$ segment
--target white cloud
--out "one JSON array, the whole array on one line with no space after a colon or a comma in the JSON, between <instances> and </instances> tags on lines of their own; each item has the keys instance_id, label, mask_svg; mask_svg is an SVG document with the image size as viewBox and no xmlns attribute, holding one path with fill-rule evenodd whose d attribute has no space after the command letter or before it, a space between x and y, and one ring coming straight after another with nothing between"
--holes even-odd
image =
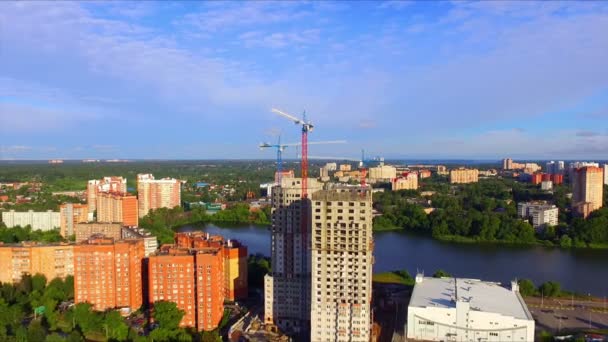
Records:
<instances>
[{"instance_id":1,"label":"white cloud","mask_svg":"<svg viewBox=\"0 0 608 342\"><path fill-rule=\"evenodd\" d=\"M121 118L145 121L172 119L207 120L229 131L236 127L252 125L259 132L279 121L266 111L272 103L295 112L307 109L320 129L347 135L352 129L374 125L378 136L401 143L437 132L454 141L460 141L454 131L490 122L520 122L549 112L573 107L608 84L608 44L606 7L578 3L533 5L496 2L455 3L453 10L441 18L420 18L366 26L359 34L352 33L346 22L324 26L317 25L322 16L314 11L334 11L323 3L275 2L203 3L203 10L174 20L175 32L161 31L123 18L145 16L148 10L136 9L120 14L121 19L102 19L99 14L76 2L13 2L0 4L0 39L7 48L0 58L0 62L41 61L50 73L63 66L66 78L46 76L38 82L19 80L17 71L0 80L0 93L29 101L1 102L2 120L27 132L48 131L111 116L120 107ZM430 32L433 39L418 41L403 33ZM387 8L405 6L406 2L379 4ZM491 153L491 148L482 144L476 152ZM494 141L508 134L503 132L488 136ZM201 35L202 41L191 42L188 35ZM527 132L508 132L529 139ZM417 44L432 47L420 53ZM239 42L255 51L243 50Z\"/></svg>"},{"instance_id":2,"label":"white cloud","mask_svg":"<svg viewBox=\"0 0 608 342\"><path fill-rule=\"evenodd\" d=\"M414 4L414 1L402 0L389 0L385 1L381 1L379 5L378 6L379 9L388 10L401 10L408 7L413 4Z\"/></svg>"},{"instance_id":3,"label":"white cloud","mask_svg":"<svg viewBox=\"0 0 608 342\"><path fill-rule=\"evenodd\" d=\"M188 25L196 28L202 31L213 32L223 30L229 30L242 27L265 25L277 23L283 23L302 19L312 14L311 12L302 8L302 3L296 2L249 1L236 3L226 2L207 3L202 11L185 15L183 19L175 21L175 24L179 26Z\"/></svg>"}]
</instances>

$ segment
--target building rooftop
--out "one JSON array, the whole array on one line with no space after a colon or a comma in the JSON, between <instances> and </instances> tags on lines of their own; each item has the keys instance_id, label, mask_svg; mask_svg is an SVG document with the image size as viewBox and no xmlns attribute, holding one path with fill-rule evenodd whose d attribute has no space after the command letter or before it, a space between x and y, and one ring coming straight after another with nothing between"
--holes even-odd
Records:
<instances>
[{"instance_id":1,"label":"building rooftop","mask_svg":"<svg viewBox=\"0 0 608 342\"><path fill-rule=\"evenodd\" d=\"M470 303L471 310L496 313L521 319L533 319L522 298L518 292L510 290L502 286L498 283L486 282L476 279L452 278L436 278L424 277L421 282L416 282L409 305L411 307L425 307L456 308L456 299Z\"/></svg>"}]
</instances>

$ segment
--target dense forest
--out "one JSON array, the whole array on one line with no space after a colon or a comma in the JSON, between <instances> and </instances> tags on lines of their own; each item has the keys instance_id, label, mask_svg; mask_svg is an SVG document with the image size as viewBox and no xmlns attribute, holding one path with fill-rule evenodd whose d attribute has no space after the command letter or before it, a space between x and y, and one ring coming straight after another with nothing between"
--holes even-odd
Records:
<instances>
[{"instance_id":1,"label":"dense forest","mask_svg":"<svg viewBox=\"0 0 608 342\"><path fill-rule=\"evenodd\" d=\"M592 213L587 220L572 215L569 208L570 202L566 195L568 191L567 186L557 186L553 193L542 192L537 187L507 179L484 179L477 183L456 185L451 185L444 181L431 180L422 184L420 191L408 190L378 193L374 195L374 207L383 214L374 219L374 228L378 230L389 229L403 229L429 235L439 239L462 241L501 242L529 244L539 243L557 245L564 247L594 247L608 245L608 208L605 207ZM560 224L537 231L528 223L517 217L517 203L531 200L545 200L555 203L560 211ZM425 213L424 208L435 208L429 215ZM608 200L608 191L605 186L604 202ZM423 191L431 192L422 196Z\"/></svg>"}]
</instances>

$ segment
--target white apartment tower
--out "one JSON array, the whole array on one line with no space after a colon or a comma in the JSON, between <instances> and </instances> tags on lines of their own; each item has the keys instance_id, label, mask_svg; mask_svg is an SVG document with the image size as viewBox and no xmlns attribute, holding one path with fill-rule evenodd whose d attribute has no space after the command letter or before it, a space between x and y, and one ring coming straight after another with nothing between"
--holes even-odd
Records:
<instances>
[{"instance_id":1,"label":"white apartment tower","mask_svg":"<svg viewBox=\"0 0 608 342\"><path fill-rule=\"evenodd\" d=\"M276 325L283 331L290 334L297 334L306 336L309 331L310 321L310 231L311 224L310 213L310 200L306 200L303 205L301 198L301 178L281 178L281 184L273 187L272 194L271 257L272 261L272 273L265 277L265 322ZM315 179L309 178L307 192L310 199L311 194L321 189L321 184ZM303 212L306 216L305 230L303 232L301 219Z\"/></svg>"},{"instance_id":2,"label":"white apartment tower","mask_svg":"<svg viewBox=\"0 0 608 342\"><path fill-rule=\"evenodd\" d=\"M370 340L371 317L370 306L372 287L373 242L372 233L372 194L370 190L359 187L346 187L342 186L319 191L312 194L311 279L311 332L310 341L316 342L335 341L355 341L366 342Z\"/></svg>"}]
</instances>

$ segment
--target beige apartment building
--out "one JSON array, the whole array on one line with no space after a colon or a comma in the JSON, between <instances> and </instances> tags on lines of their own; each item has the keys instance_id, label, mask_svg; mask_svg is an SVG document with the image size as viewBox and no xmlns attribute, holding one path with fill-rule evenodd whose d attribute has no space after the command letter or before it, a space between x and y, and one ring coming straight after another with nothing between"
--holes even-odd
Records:
<instances>
[{"instance_id":1,"label":"beige apartment building","mask_svg":"<svg viewBox=\"0 0 608 342\"><path fill-rule=\"evenodd\" d=\"M372 194L369 188L337 186L333 188L312 193L311 276L311 333L310 340L314 342L339 341L366 342L370 340L373 248L372 225Z\"/></svg>"},{"instance_id":2,"label":"beige apartment building","mask_svg":"<svg viewBox=\"0 0 608 342\"><path fill-rule=\"evenodd\" d=\"M57 278L64 278L69 275L74 275L73 245L65 244L50 244L22 243L8 245L0 244L0 283L15 283L19 282L24 274L31 274L29 275L41 274L45 275L48 281Z\"/></svg>"},{"instance_id":3,"label":"beige apartment building","mask_svg":"<svg viewBox=\"0 0 608 342\"><path fill-rule=\"evenodd\" d=\"M125 193L102 192L97 194L97 222L121 222L125 226L138 226L138 200L136 196Z\"/></svg>"},{"instance_id":4,"label":"beige apartment building","mask_svg":"<svg viewBox=\"0 0 608 342\"><path fill-rule=\"evenodd\" d=\"M479 172L477 169L470 169L460 168L458 169L450 170L450 183L455 184L474 183L478 182Z\"/></svg>"},{"instance_id":5,"label":"beige apartment building","mask_svg":"<svg viewBox=\"0 0 608 342\"><path fill-rule=\"evenodd\" d=\"M87 203L89 207L90 219L92 219L92 215L97 209L97 197L98 193L106 193L110 192L115 193L127 193L127 179L120 176L110 176L108 177L104 177L100 180L89 180L87 186Z\"/></svg>"},{"instance_id":6,"label":"beige apartment building","mask_svg":"<svg viewBox=\"0 0 608 342\"><path fill-rule=\"evenodd\" d=\"M112 238L119 241L122 237L122 223L101 223L97 222L95 223L86 223L76 224L74 229L75 239L77 243L83 242L88 240L91 236L99 234L109 238Z\"/></svg>"},{"instance_id":7,"label":"beige apartment building","mask_svg":"<svg viewBox=\"0 0 608 342\"><path fill-rule=\"evenodd\" d=\"M352 165L350 164L340 164L339 167L339 171L351 171L352 167Z\"/></svg>"},{"instance_id":8,"label":"beige apartment building","mask_svg":"<svg viewBox=\"0 0 608 342\"><path fill-rule=\"evenodd\" d=\"M18 226L23 227L30 225L33 231L34 230L48 231L60 227L60 213L49 210L44 212L35 212L32 210L25 212L18 212L11 210L7 212L2 212L2 220L7 227L10 228Z\"/></svg>"},{"instance_id":9,"label":"beige apartment building","mask_svg":"<svg viewBox=\"0 0 608 342\"><path fill-rule=\"evenodd\" d=\"M603 206L603 168L592 166L585 166L573 170L573 176L571 180L573 193L572 194L572 207L578 214L586 218L591 212L600 208Z\"/></svg>"},{"instance_id":10,"label":"beige apartment building","mask_svg":"<svg viewBox=\"0 0 608 342\"><path fill-rule=\"evenodd\" d=\"M418 190L418 174L415 172L409 172L407 173L403 173L401 177L396 178L392 179L391 184L391 188L393 191L404 190Z\"/></svg>"},{"instance_id":11,"label":"beige apartment building","mask_svg":"<svg viewBox=\"0 0 608 342\"><path fill-rule=\"evenodd\" d=\"M381 166L373 167L369 168L369 173L368 173L370 181L373 180L391 180L395 178L396 178L397 174L396 169L394 166L384 165L379 165Z\"/></svg>"},{"instance_id":12,"label":"beige apartment building","mask_svg":"<svg viewBox=\"0 0 608 342\"><path fill-rule=\"evenodd\" d=\"M68 237L74 234L74 224L88 222L88 204L82 204L66 203L61 205L60 206L60 232L63 237Z\"/></svg>"},{"instance_id":13,"label":"beige apartment building","mask_svg":"<svg viewBox=\"0 0 608 342\"><path fill-rule=\"evenodd\" d=\"M311 226L310 213L310 199L302 203L301 178L283 178L280 185L273 187L272 196L271 254L272 264L272 272L265 276L265 323L277 325L281 330L290 334L305 334L310 331L310 256L308 250L310 246L310 230ZM321 184L315 179L309 178L307 192L309 197L321 188ZM307 222L303 232L301 220L303 211L307 216Z\"/></svg>"},{"instance_id":14,"label":"beige apartment building","mask_svg":"<svg viewBox=\"0 0 608 342\"><path fill-rule=\"evenodd\" d=\"M171 178L165 178L156 180L152 174L138 174L137 177L138 201L138 213L140 218L148 214L149 211L153 209L164 208L173 208L181 205L181 184L179 180Z\"/></svg>"},{"instance_id":15,"label":"beige apartment building","mask_svg":"<svg viewBox=\"0 0 608 342\"><path fill-rule=\"evenodd\" d=\"M442 175L448 175L449 173L446 166L442 165L438 165L437 164L436 169L437 174Z\"/></svg>"}]
</instances>

